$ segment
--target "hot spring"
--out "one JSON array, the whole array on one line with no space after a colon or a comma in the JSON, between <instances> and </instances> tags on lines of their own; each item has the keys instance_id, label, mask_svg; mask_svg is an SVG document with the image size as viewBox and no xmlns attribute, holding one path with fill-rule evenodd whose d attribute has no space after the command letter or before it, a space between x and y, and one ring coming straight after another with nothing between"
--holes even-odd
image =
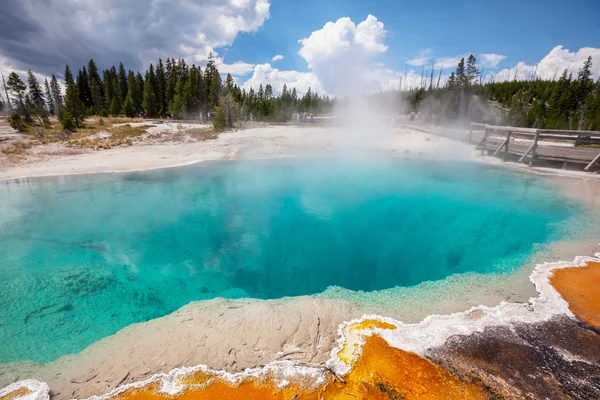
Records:
<instances>
[{"instance_id":1,"label":"hot spring","mask_svg":"<svg viewBox=\"0 0 600 400\"><path fill-rule=\"evenodd\" d=\"M3 182L0 203L0 333L0 363L23 360L48 361L83 350L88 345L128 325L166 315L193 301L222 297L266 299L317 294L334 285L355 291L375 291L396 287L407 287L463 273L509 273L519 268L525 260L551 242L568 238L567 220L582 211L535 177L477 164L377 158L329 159L289 159L204 163L189 167L133 173L59 177Z\"/></svg>"}]
</instances>

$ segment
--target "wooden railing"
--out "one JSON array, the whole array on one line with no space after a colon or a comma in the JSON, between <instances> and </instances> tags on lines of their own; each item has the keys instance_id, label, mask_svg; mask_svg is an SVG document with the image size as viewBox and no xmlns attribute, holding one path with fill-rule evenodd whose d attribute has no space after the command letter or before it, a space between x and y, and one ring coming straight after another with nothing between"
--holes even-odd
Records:
<instances>
[{"instance_id":1,"label":"wooden railing","mask_svg":"<svg viewBox=\"0 0 600 400\"><path fill-rule=\"evenodd\" d=\"M511 139L516 137L528 139L532 141L531 145L523 152L516 151L517 154L521 155L519 162L523 162L529 156L529 165L533 167L537 154L538 147L540 141L548 141L547 145L551 146L553 142L573 142L575 150L580 145L584 144L595 145L600 145L600 131L594 131L551 130L545 129L523 128L504 126L498 126L475 123L471 123L471 128L467 137L467 142L471 143L474 133L479 132L483 132L483 136L478 143L476 148L481 149L482 154L488 149L487 143L491 135L504 138L501 145L494 150L494 156L499 155L502 151L502 156L503 160L507 160L510 152ZM583 170L590 170L594 165L600 161L600 147L597 154L590 152L588 148L582 159L587 163L588 152L590 161ZM565 164L568 159L565 157Z\"/></svg>"}]
</instances>

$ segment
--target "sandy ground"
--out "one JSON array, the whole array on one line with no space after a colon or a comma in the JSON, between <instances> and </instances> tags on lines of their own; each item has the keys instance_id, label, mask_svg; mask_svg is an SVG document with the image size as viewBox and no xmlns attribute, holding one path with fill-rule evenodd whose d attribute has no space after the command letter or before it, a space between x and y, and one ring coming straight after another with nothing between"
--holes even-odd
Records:
<instances>
[{"instance_id":1,"label":"sandy ground","mask_svg":"<svg viewBox=\"0 0 600 400\"><path fill-rule=\"evenodd\" d=\"M57 154L52 157L52 152L46 151L48 157L44 160L25 161L17 165L0 165L0 180L68 174L79 174L105 172L117 172L179 166L203 161L233 158L254 158L315 155L332 153L347 154L366 151L395 153L407 155L424 155L457 158L470 156L471 152L469 148L451 140L400 129L386 135L347 137L334 130L314 127L303 128L295 127L270 127L266 128L251 129L225 133L215 140L193 143L176 143L145 145L137 145L72 155ZM53 145L40 146L40 151Z\"/></svg>"},{"instance_id":2,"label":"sandy ground","mask_svg":"<svg viewBox=\"0 0 600 400\"><path fill-rule=\"evenodd\" d=\"M64 357L48 364L20 363L0 365L0 387L19 379L34 378L48 383L57 399L80 398L109 391L123 384L142 380L158 372L167 372L177 367L205 364L212 368L233 371L263 365L275 360L288 359L301 363L320 364L327 359L337 337L337 328L340 323L366 314L377 313L406 322L417 322L429 314L458 312L480 304L493 306L503 301L526 301L537 294L528 278L535 262L571 259L576 255L591 255L599 251L597 239L582 243L558 243L515 274L481 279L474 275L454 276L443 283L425 283L414 288L383 290L374 296L343 293L327 293L318 296L266 301L217 299L189 304L173 314L146 323L134 324L94 344L79 354ZM355 135L330 129L310 127L270 127L225 133L215 140L195 143L144 145L65 156L58 156L10 167L0 166L0 180L64 174L77 174L125 171L170 167L211 160L339 154L351 156L366 153L457 159L479 160L471 146L451 140L402 128L383 134ZM588 177L548 177L566 194L596 209L600 193L600 181Z\"/></svg>"}]
</instances>

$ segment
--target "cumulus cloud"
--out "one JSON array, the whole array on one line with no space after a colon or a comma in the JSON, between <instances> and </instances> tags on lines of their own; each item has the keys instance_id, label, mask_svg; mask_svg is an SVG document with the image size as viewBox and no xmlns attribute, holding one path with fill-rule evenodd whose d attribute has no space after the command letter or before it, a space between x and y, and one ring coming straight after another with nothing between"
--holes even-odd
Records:
<instances>
[{"instance_id":1,"label":"cumulus cloud","mask_svg":"<svg viewBox=\"0 0 600 400\"><path fill-rule=\"evenodd\" d=\"M432 55L432 50L430 49L424 49L419 52L416 56L408 60L407 59L407 64L413 66L424 66L424 65L429 63L431 59Z\"/></svg>"},{"instance_id":2,"label":"cumulus cloud","mask_svg":"<svg viewBox=\"0 0 600 400\"><path fill-rule=\"evenodd\" d=\"M496 54L492 53L483 53L485 54L480 54L480 58L479 60L481 64L485 67L492 68L496 68L500 62L507 58L506 57L505 55Z\"/></svg>"},{"instance_id":3,"label":"cumulus cloud","mask_svg":"<svg viewBox=\"0 0 600 400\"><path fill-rule=\"evenodd\" d=\"M442 57L436 58L434 64L434 68L439 69L455 69L462 58L466 60L469 55L470 54L465 54L467 55L462 55Z\"/></svg>"},{"instance_id":4,"label":"cumulus cloud","mask_svg":"<svg viewBox=\"0 0 600 400\"><path fill-rule=\"evenodd\" d=\"M255 66L253 74L242 86L247 90L254 87L255 91L261 85L271 84L275 93L281 93L285 83L289 89L296 88L299 95L306 93L310 87L313 92L325 93L318 78L312 72L284 71L274 68L268 63L264 64L260 64Z\"/></svg>"},{"instance_id":5,"label":"cumulus cloud","mask_svg":"<svg viewBox=\"0 0 600 400\"><path fill-rule=\"evenodd\" d=\"M256 65L243 62L238 62L230 64L223 63L222 58L218 58L216 64L217 67L220 73L225 74L229 73L234 76L244 76L248 74L254 70L255 66Z\"/></svg>"},{"instance_id":6,"label":"cumulus cloud","mask_svg":"<svg viewBox=\"0 0 600 400\"><path fill-rule=\"evenodd\" d=\"M536 65L530 65L524 62L518 62L514 67L501 70L497 73L488 75L485 80L505 81L514 79L521 80L536 78L547 79L558 79L564 70L576 76L584 61L591 55L594 61L592 69L593 75L596 79L600 77L600 48L584 47L575 52L566 49L561 45L555 47Z\"/></svg>"},{"instance_id":7,"label":"cumulus cloud","mask_svg":"<svg viewBox=\"0 0 600 400\"><path fill-rule=\"evenodd\" d=\"M363 21L356 25L349 17L341 18L334 22L327 22L322 29L312 32L309 37L299 40L301 46L299 53L306 61L313 74L317 76L323 87L328 93L343 95L351 92L362 91L368 89L369 73L368 67L373 61L375 56L386 51L387 47L384 43L386 32L384 24L371 14Z\"/></svg>"},{"instance_id":8,"label":"cumulus cloud","mask_svg":"<svg viewBox=\"0 0 600 400\"><path fill-rule=\"evenodd\" d=\"M210 51L220 47L231 45L239 32L256 32L269 16L270 0L174 0L170 1L154 0L100 0L96 1L58 0L48 1L26 0L3 0L2 11L0 15L0 51L12 65L19 69L32 69L42 73L62 72L64 65L68 63L77 68L93 57L102 68L121 61L129 68L142 68L159 57L184 57L197 62L205 61Z\"/></svg>"},{"instance_id":9,"label":"cumulus cloud","mask_svg":"<svg viewBox=\"0 0 600 400\"><path fill-rule=\"evenodd\" d=\"M277 62L275 61L283 60L284 58L284 56L282 55L276 55L272 58L272 62Z\"/></svg>"}]
</instances>

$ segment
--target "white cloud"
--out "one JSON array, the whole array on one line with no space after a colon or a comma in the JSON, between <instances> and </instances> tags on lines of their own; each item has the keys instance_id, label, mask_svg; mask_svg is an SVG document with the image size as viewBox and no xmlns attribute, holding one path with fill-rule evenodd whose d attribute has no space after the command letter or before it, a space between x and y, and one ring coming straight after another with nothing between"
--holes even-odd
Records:
<instances>
[{"instance_id":1,"label":"white cloud","mask_svg":"<svg viewBox=\"0 0 600 400\"><path fill-rule=\"evenodd\" d=\"M299 41L301 45L299 53L307 62L312 72L319 80L324 90L331 94L342 95L372 90L367 84L371 80L369 67L377 55L388 50L384 42L386 34L383 23L371 14L363 21L356 25L349 17L341 18L334 22L327 22L322 29L312 32L310 36Z\"/></svg>"},{"instance_id":2,"label":"white cloud","mask_svg":"<svg viewBox=\"0 0 600 400\"><path fill-rule=\"evenodd\" d=\"M430 49L424 49L419 52L416 56L408 60L407 59L407 64L413 66L424 66L424 65L429 63L431 59L432 55L432 50Z\"/></svg>"},{"instance_id":3,"label":"white cloud","mask_svg":"<svg viewBox=\"0 0 600 400\"><path fill-rule=\"evenodd\" d=\"M592 56L594 62L592 68L593 76L596 80L600 75L600 48L596 48L584 47L575 52L572 52L560 45L555 47L535 66L529 65L521 61L511 68L504 69L495 74L487 75L486 80L504 81L516 79L519 80L531 79L533 77L544 79L558 79L564 70L576 77L579 69L588 56Z\"/></svg>"},{"instance_id":4,"label":"white cloud","mask_svg":"<svg viewBox=\"0 0 600 400\"><path fill-rule=\"evenodd\" d=\"M443 57L436 58L434 64L434 68L439 69L441 68L446 69L455 69L462 58L467 58L468 54L466 55L462 55Z\"/></svg>"},{"instance_id":5,"label":"white cloud","mask_svg":"<svg viewBox=\"0 0 600 400\"><path fill-rule=\"evenodd\" d=\"M255 66L256 65L243 62L238 62L230 64L223 63L222 59L218 59L217 66L220 73L225 74L229 73L234 76L243 76L248 74L254 70Z\"/></svg>"},{"instance_id":6,"label":"white cloud","mask_svg":"<svg viewBox=\"0 0 600 400\"><path fill-rule=\"evenodd\" d=\"M386 32L383 24L375 17L370 15L363 21L356 25L349 17L341 18L334 22L326 23L323 28L313 32L307 37L298 41L301 46L298 53L305 59L308 65L310 72L282 71L274 68L269 64L256 65L253 75L243 86L247 89L251 87L257 88L261 84L271 84L275 91L281 91L285 82L290 88L295 87L299 93L304 93L310 85L312 90L323 94L342 95L364 91L379 90L382 83L390 80L389 73L381 75L378 71L388 71L380 66L374 65L374 57L388 50L384 42ZM272 61L278 60L277 55Z\"/></svg>"},{"instance_id":7,"label":"white cloud","mask_svg":"<svg viewBox=\"0 0 600 400\"><path fill-rule=\"evenodd\" d=\"M272 58L272 62L277 62L275 61L283 60L284 58L284 56L282 55L276 55Z\"/></svg>"},{"instance_id":8,"label":"white cloud","mask_svg":"<svg viewBox=\"0 0 600 400\"><path fill-rule=\"evenodd\" d=\"M274 68L269 63L256 65L252 77L242 85L247 90L253 87L256 91L262 83L262 85L270 84L276 93L281 93L285 83L291 91L295 87L299 95L304 94L310 87L313 92L324 94L324 91L317 77L312 72L284 71Z\"/></svg>"},{"instance_id":9,"label":"white cloud","mask_svg":"<svg viewBox=\"0 0 600 400\"><path fill-rule=\"evenodd\" d=\"M482 66L490 68L496 68L500 62L507 58L506 57L505 55L496 54L492 53L485 53L479 55L481 64Z\"/></svg>"},{"instance_id":10,"label":"white cloud","mask_svg":"<svg viewBox=\"0 0 600 400\"><path fill-rule=\"evenodd\" d=\"M387 51L387 46L383 43L386 33L383 23L379 22L376 17L369 15L366 19L357 25L348 17L338 19L335 23L331 22L326 23L322 29L315 31L308 37L300 40L301 47L299 54L308 62L310 66L339 57L351 55L354 56L372 55Z\"/></svg>"},{"instance_id":11,"label":"white cloud","mask_svg":"<svg viewBox=\"0 0 600 400\"><path fill-rule=\"evenodd\" d=\"M184 57L193 62L205 61L209 52L224 46L230 46L240 32L256 32L270 16L270 0L180 0L164 1L130 0L126 1L112 0L83 1L65 0L42 1L32 0L3 0L4 23L0 24L0 52L20 69L30 68L42 73L62 72L67 62L77 69L93 57L101 68L121 61L129 68L141 68L161 57ZM77 38L77 45L73 46L73 38Z\"/></svg>"}]
</instances>

